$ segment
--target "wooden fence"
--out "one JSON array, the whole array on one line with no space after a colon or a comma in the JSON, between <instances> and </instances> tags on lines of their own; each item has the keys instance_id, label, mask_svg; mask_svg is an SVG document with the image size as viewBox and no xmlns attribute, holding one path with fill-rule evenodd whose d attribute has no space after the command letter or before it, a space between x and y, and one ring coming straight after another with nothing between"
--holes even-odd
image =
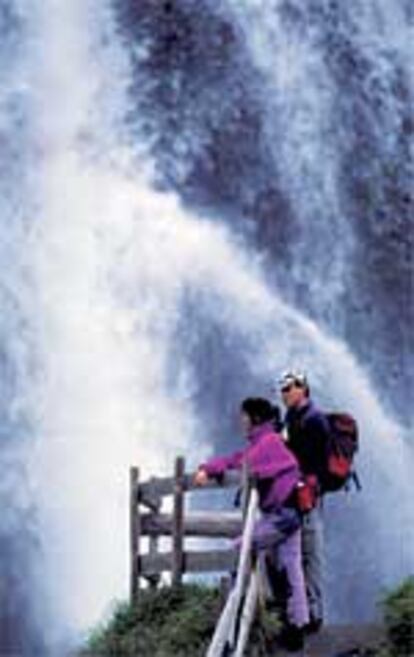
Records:
<instances>
[{"instance_id":1,"label":"wooden fence","mask_svg":"<svg viewBox=\"0 0 414 657\"><path fill-rule=\"evenodd\" d=\"M251 548L253 531L258 508L258 492L249 483L246 469L241 473L227 473L220 482L210 481L206 486L200 487L194 484L194 474L185 474L185 460L181 457L176 459L174 478L153 478L145 482L139 482L139 470L135 467L130 469L131 599L138 599L140 579L144 578L153 586L157 585L162 572L170 572L172 585L179 585L185 572L190 572L233 571L235 575L234 581L224 605L205 657L243 657L252 623L263 588L259 562L252 558ZM185 492L238 485L241 490L240 512L202 512L188 513L185 509ZM240 550L231 549L190 552L185 548L185 537L232 538L240 535L241 539ZM169 553L160 552L158 543L161 536L170 537L171 548ZM164 496L173 496L172 512L168 513L161 511ZM148 536L148 551L141 554L141 539Z\"/></svg>"},{"instance_id":2,"label":"wooden fence","mask_svg":"<svg viewBox=\"0 0 414 657\"><path fill-rule=\"evenodd\" d=\"M169 478L152 478L145 482L140 481L138 467L130 468L130 593L133 600L139 595L140 583L144 578L151 586L156 586L163 572L170 572L172 585L180 584L184 573L229 572L237 567L237 552L233 549L218 549L191 551L186 548L185 541L186 537L215 538L233 538L242 533L242 511L228 511L188 512L185 507L185 494L209 489L240 486L248 480L246 476L236 472L228 473L221 479L220 483L213 481L202 487L196 486L193 481L194 473L186 474L184 457L176 458L174 476ZM160 552L159 539L164 536L170 538L171 547L169 552ZM165 496L172 498L172 512L163 512L162 507ZM142 548L142 537L148 537L148 548L144 554Z\"/></svg>"}]
</instances>

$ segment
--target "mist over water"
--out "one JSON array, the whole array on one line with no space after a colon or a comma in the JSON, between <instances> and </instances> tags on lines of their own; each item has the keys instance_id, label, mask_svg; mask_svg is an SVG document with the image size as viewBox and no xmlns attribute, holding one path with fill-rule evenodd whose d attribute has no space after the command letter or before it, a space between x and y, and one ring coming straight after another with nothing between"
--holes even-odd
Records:
<instances>
[{"instance_id":1,"label":"mist over water","mask_svg":"<svg viewBox=\"0 0 414 657\"><path fill-rule=\"evenodd\" d=\"M414 570L414 549L411 471L413 459L406 421L368 374L376 368L347 341L345 298L353 295L358 241L354 217L343 211L342 165L334 132L336 97L316 35L323 34L322 24L313 25L312 39L303 41L286 27L302 25L299 3L221 2L154 3L142 0L140 16L125 24L129 4L74 0L60 4L50 1L35 4L15 3L1 9L1 30L9 36L2 44L1 136L8 148L2 151L1 252L4 274L1 287L2 375L1 502L8 511L0 520L2 591L1 649L25 654L55 652L110 611L112 600L128 595L128 466L138 463L143 476L170 472L175 454L184 453L191 467L213 448L235 447L234 412L242 395L266 392L270 378L293 363L309 371L314 395L323 406L349 409L360 421L362 440L360 471L364 487L361 495L338 496L327 503L328 547L328 599L332 619L366 619L372 617L378 590ZM208 105L221 94L217 83L199 74L196 53L183 59L184 44L193 43L195 26L210 16L231 26L205 63L219 66L222 43L231 43L228 61L235 65L222 74L250 89L249 66L258 75L254 94L246 96L251 111L224 125L260 125L260 153L242 132L255 161L251 169L241 157L240 170L212 168L211 152L237 159L239 144L211 139ZM405 62L409 46L395 40L398 29L388 22L383 36ZM239 177L247 186L237 202L223 187ZM199 95L173 96L187 79L197 80ZM275 241L267 213L279 217L282 204L286 211ZM230 106L215 105L218 127L221 113L238 109L229 86ZM385 20L390 4L370 3ZM278 180L271 194L266 196L268 171ZM167 65L173 68L170 86L164 86ZM407 316L400 316L405 346ZM181 116L175 134L168 122ZM403 4L395 3L401 21ZM238 80L241 62L246 78Z\"/></svg>"}]
</instances>

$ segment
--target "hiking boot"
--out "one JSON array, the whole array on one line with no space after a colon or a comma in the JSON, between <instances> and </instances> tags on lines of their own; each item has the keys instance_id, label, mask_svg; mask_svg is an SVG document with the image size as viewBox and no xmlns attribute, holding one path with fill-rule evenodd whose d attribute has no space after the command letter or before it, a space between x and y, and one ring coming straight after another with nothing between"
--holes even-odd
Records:
<instances>
[{"instance_id":1,"label":"hiking boot","mask_svg":"<svg viewBox=\"0 0 414 657\"><path fill-rule=\"evenodd\" d=\"M300 651L304 649L304 642L305 636L304 627L299 627L288 623L282 631L282 632L278 638L278 642L283 648L289 652L296 652Z\"/></svg>"},{"instance_id":2,"label":"hiking boot","mask_svg":"<svg viewBox=\"0 0 414 657\"><path fill-rule=\"evenodd\" d=\"M323 624L323 620L320 618L312 618L305 626L304 628L305 634L309 635L318 633L321 629Z\"/></svg>"}]
</instances>

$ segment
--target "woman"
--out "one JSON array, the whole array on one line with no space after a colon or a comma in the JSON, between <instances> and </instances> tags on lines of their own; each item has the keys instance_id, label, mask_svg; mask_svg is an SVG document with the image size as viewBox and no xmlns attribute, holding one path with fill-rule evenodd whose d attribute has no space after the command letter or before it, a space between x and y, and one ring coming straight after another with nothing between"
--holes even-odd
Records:
<instances>
[{"instance_id":1,"label":"woman","mask_svg":"<svg viewBox=\"0 0 414 657\"><path fill-rule=\"evenodd\" d=\"M309 619L301 555L301 517L295 506L295 491L300 478L299 468L296 459L286 446L280 434L274 429L275 410L267 399L259 398L247 398L242 402L240 410L240 419L243 432L247 439L247 447L228 456L213 458L199 467L194 479L197 485L204 485L210 477L221 476L226 470L241 468L246 461L249 472L253 477L257 486L261 516L255 525L253 535L253 547L256 551L271 550L277 558L278 566L286 572L288 587L287 615L288 623L283 634L284 644L288 649L297 650L303 648L304 628Z\"/></svg>"}]
</instances>

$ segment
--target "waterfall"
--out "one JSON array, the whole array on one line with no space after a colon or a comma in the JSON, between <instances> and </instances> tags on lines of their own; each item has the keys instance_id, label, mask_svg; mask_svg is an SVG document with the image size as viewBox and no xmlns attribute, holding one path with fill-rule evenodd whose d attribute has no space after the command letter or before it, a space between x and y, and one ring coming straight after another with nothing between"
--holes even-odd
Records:
<instances>
[{"instance_id":1,"label":"waterfall","mask_svg":"<svg viewBox=\"0 0 414 657\"><path fill-rule=\"evenodd\" d=\"M291 282L308 280L309 305L316 304L320 316L327 315L338 322L342 319L337 310L349 277L348 263L353 253L353 239L352 226L343 210L339 184L339 168L337 126L334 112L335 90L318 37L318 25L309 20L308 12L302 3L272 1L267 3L248 0L242 4L235 2L229 3L235 22L239 25L253 61L263 76L262 101L265 108L264 137L268 142L283 186L292 202L297 237L294 244L293 265L290 270ZM331 276L330 285L321 285L328 268ZM327 243L335 248L335 260L327 247Z\"/></svg>"},{"instance_id":2,"label":"waterfall","mask_svg":"<svg viewBox=\"0 0 414 657\"><path fill-rule=\"evenodd\" d=\"M327 251L324 241L306 262L313 229L305 230L313 211L323 205L317 224L328 242L326 224L345 239L323 297L320 323L306 308L296 306L282 275L269 282L268 262L249 239L211 208L202 210L174 185L168 191L160 181L155 136L160 127L135 108L131 87L142 100L152 91L142 68L134 79L133 62L146 62L146 43L134 45L132 61L116 27L110 3L81 0L61 4L50 0L39 3L16 2L1 14L11 35L2 47L5 83L0 97L2 129L9 148L2 156L2 219L5 229L1 244L2 262L9 263L1 287L2 371L6 392L2 399L3 431L0 447L1 501L10 510L0 521L0 543L9 549L0 566L13 571L8 594L18 612L8 606L1 647L30 655L39 643L52 652L80 635L110 611L114 600L127 596L128 575L128 466L138 464L143 475L169 473L175 454L185 453L189 467L223 441L230 445L231 416L241 397L256 391L266 393L268 379L294 363L308 370L315 396L323 405L347 408L360 420L362 438L361 469L364 492L328 501L330 554L328 589L332 618L370 618L378 587L392 583L413 568L413 512L409 504L412 456L403 422L383 408L380 392L341 334L326 318L347 285L347 263L354 248L353 232L335 194L336 167L333 144L320 145L331 100L328 90L322 90L322 106L311 93L307 112L300 114L279 156L291 166L284 166L283 181L293 199L296 221L305 227L292 276L304 278L301 261L315 269L315 286L323 282ZM250 20L253 59L259 38L278 40L284 31L269 34L230 2L219 5L245 31ZM308 176L304 193L297 179L307 175L310 144L320 144L319 157L329 152L333 167ZM278 130L287 129L290 110L281 97L273 100L282 111ZM264 116L266 138L272 139L271 107ZM296 141L304 141L296 167L293 161ZM338 517L346 518L347 529L335 530ZM305 84L308 73L298 67L299 82ZM377 553L376 574L372 564L373 544ZM266 90L269 62L264 56ZM257 2L244 3L251 12ZM394 537L404 531L398 547ZM315 83L320 62L316 56ZM334 567L342 563L340 578ZM28 565L18 573L26 556Z\"/></svg>"}]
</instances>

